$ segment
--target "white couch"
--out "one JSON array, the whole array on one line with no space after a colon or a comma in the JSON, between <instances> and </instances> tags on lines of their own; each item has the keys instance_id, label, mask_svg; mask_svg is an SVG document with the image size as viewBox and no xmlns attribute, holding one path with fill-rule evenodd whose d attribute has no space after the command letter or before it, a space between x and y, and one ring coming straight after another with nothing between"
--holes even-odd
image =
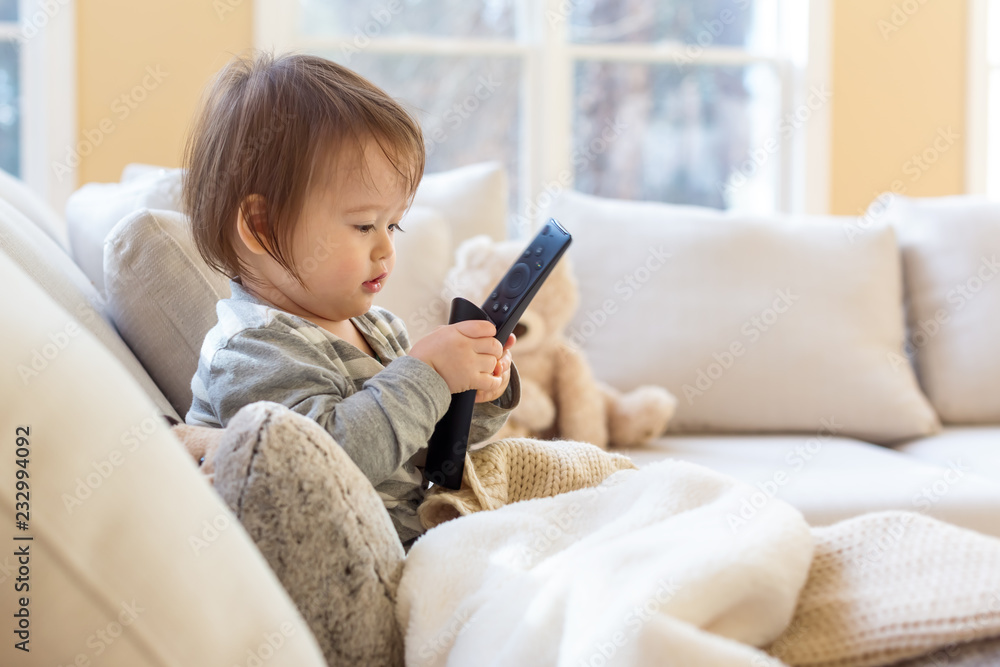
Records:
<instances>
[{"instance_id":1,"label":"white couch","mask_svg":"<svg viewBox=\"0 0 1000 667\"><path fill-rule=\"evenodd\" d=\"M587 353L598 376L623 388L650 381L667 386L681 401L670 431L643 449L628 452L639 465L671 456L702 464L755 485L739 522L774 495L800 509L811 524L824 525L868 511L894 508L916 511L1000 537L1000 284L985 269L1000 251L1000 205L967 198L921 201L897 198L860 219L823 218L756 220L696 208L610 201L564 192L548 208L575 236L570 255L581 287L581 307L569 333ZM322 665L322 656L298 612L248 537L167 429L163 414L183 417L186 387L203 331L214 322L213 300L225 295L228 283L194 263L182 215L164 209L177 209L179 172L133 165L118 184L92 184L78 191L68 207L69 226L15 180L0 176L0 268L7 294L1 331L7 375L1 387L8 456L0 458L0 494L8 527L15 523L15 476L25 468L31 517L16 546L30 545L28 603L11 594L20 565L14 556L0 557L1 611L8 618L28 608L31 653L22 653L6 642L0 650L2 664L217 664ZM506 234L506 177L496 165L477 165L425 178L398 242L398 264L382 303L405 319L415 337L444 320L447 303L440 290L455 246L475 234ZM30 426L26 468L17 462L16 427ZM907 354L918 364L921 386Z\"/></svg>"}]
</instances>

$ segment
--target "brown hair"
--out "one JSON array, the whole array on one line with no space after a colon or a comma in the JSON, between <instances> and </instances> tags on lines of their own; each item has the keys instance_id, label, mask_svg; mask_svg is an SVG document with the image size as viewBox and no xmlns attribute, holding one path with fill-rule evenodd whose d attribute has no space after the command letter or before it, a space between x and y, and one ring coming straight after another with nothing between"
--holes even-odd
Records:
<instances>
[{"instance_id":1,"label":"brown hair","mask_svg":"<svg viewBox=\"0 0 1000 667\"><path fill-rule=\"evenodd\" d=\"M241 209L255 238L275 260L301 282L299 275L287 252L306 195L315 174L322 172L326 160L343 155L345 148L354 147L360 156L364 140L373 139L407 184L410 202L424 171L425 153L421 130L412 117L386 93L362 77L344 67L320 57L296 54L282 55L261 54L234 59L218 73L207 92L184 150L183 209L189 217L198 251L210 266L230 277L255 278L237 255L235 220ZM263 225L253 216L247 199L258 194L264 199Z\"/></svg>"}]
</instances>

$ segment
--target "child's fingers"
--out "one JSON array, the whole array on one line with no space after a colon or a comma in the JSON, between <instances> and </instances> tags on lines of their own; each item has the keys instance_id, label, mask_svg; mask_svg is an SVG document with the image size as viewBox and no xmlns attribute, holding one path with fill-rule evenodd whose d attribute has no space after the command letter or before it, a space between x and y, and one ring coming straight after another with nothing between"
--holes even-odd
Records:
<instances>
[{"instance_id":1,"label":"child's fingers","mask_svg":"<svg viewBox=\"0 0 1000 667\"><path fill-rule=\"evenodd\" d=\"M496 336L496 328L494 324L487 320L469 320L450 325L453 326L464 335L471 338L489 338Z\"/></svg>"},{"instance_id":2,"label":"child's fingers","mask_svg":"<svg viewBox=\"0 0 1000 667\"><path fill-rule=\"evenodd\" d=\"M516 337L513 333L509 335L506 343L504 345L504 350L509 350L516 343Z\"/></svg>"}]
</instances>

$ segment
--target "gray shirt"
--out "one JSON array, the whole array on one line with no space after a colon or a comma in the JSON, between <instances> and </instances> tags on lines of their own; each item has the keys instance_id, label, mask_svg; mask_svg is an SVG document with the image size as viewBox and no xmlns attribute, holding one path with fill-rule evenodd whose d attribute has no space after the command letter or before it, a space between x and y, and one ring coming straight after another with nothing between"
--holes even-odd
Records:
<instances>
[{"instance_id":1,"label":"gray shirt","mask_svg":"<svg viewBox=\"0 0 1000 667\"><path fill-rule=\"evenodd\" d=\"M411 345L402 320L383 308L374 307L363 315L351 319L376 354L376 359L316 324L255 298L237 280L230 280L232 297L217 302L218 323L205 336L196 373L192 380L193 401L185 419L187 424L222 427L245 405L262 400L277 402L316 421L336 440L375 487L382 499L404 544L408 545L423 532L415 512L427 488L421 474L427 443L436 424L449 408L451 395L445 380L427 363L407 355ZM509 385L497 401L476 404L469 442L481 442L497 432L521 397L517 372L512 364Z\"/></svg>"}]
</instances>

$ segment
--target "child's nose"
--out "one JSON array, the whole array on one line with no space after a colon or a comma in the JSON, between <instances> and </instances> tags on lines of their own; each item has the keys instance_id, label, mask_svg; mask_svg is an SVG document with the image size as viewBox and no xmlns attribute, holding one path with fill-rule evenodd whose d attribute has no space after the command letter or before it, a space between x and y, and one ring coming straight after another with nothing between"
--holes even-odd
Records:
<instances>
[{"instance_id":1,"label":"child's nose","mask_svg":"<svg viewBox=\"0 0 1000 667\"><path fill-rule=\"evenodd\" d=\"M386 230L379 233L378 241L373 249L373 254L378 260L392 255L394 251L394 245L392 235Z\"/></svg>"}]
</instances>

